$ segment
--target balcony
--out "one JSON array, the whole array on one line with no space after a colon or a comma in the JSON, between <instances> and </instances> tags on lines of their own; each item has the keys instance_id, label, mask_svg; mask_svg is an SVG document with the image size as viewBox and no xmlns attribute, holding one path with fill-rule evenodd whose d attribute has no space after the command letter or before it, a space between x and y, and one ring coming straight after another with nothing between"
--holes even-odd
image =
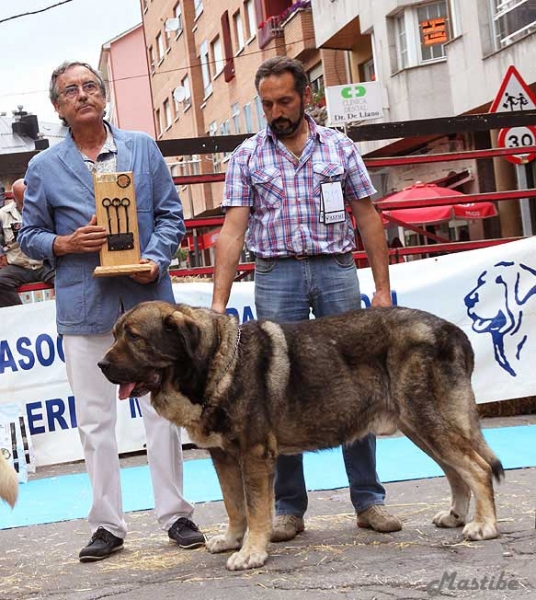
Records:
<instances>
[{"instance_id":1,"label":"balcony","mask_svg":"<svg viewBox=\"0 0 536 600\"><path fill-rule=\"evenodd\" d=\"M287 56L300 59L306 59L308 54L316 50L316 44L313 17L311 8L306 3L300 2L292 6L299 5L287 15L287 11L281 15L282 20L280 25L284 34Z\"/></svg>"},{"instance_id":2,"label":"balcony","mask_svg":"<svg viewBox=\"0 0 536 600\"><path fill-rule=\"evenodd\" d=\"M264 49L270 42L276 38L283 37L283 31L280 26L280 17L276 16L271 16L267 20L260 24L258 32L258 43L260 49Z\"/></svg>"}]
</instances>

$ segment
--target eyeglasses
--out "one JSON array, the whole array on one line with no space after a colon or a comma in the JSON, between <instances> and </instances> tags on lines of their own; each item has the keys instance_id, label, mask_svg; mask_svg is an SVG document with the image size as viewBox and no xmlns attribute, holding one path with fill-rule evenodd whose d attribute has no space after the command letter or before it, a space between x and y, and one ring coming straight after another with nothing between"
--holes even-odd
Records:
<instances>
[{"instance_id":1,"label":"eyeglasses","mask_svg":"<svg viewBox=\"0 0 536 600\"><path fill-rule=\"evenodd\" d=\"M100 91L100 86L96 82L92 81L86 81L81 86L75 85L70 85L64 88L59 94L70 100L75 98L79 95L80 87L85 94L92 95Z\"/></svg>"}]
</instances>

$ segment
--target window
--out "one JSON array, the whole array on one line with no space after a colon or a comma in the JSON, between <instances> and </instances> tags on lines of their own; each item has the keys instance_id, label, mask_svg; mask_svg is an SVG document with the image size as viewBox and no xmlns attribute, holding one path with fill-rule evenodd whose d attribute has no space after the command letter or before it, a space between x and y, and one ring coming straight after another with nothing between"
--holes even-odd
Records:
<instances>
[{"instance_id":1,"label":"window","mask_svg":"<svg viewBox=\"0 0 536 600\"><path fill-rule=\"evenodd\" d=\"M324 84L323 69L321 62L309 71L309 77L310 85L313 96L323 92L324 88Z\"/></svg>"},{"instance_id":2,"label":"window","mask_svg":"<svg viewBox=\"0 0 536 600\"><path fill-rule=\"evenodd\" d=\"M191 156L191 163L192 167L191 170L191 174L195 175L199 175L200 173L200 168L201 158L199 154L195 154Z\"/></svg>"},{"instance_id":3,"label":"window","mask_svg":"<svg viewBox=\"0 0 536 600\"><path fill-rule=\"evenodd\" d=\"M447 14L447 0L440 1L426 4L415 7L408 7L394 18L394 30L398 70L440 59L445 58L445 44L451 37L449 22Z\"/></svg>"},{"instance_id":4,"label":"window","mask_svg":"<svg viewBox=\"0 0 536 600\"><path fill-rule=\"evenodd\" d=\"M209 125L208 131L208 135L211 136L216 136L218 132L218 126L217 121L212 121Z\"/></svg>"},{"instance_id":5,"label":"window","mask_svg":"<svg viewBox=\"0 0 536 600\"><path fill-rule=\"evenodd\" d=\"M156 37L157 48L158 56L158 61L159 65L160 63L164 58L165 54L165 44L164 39L161 33L159 33Z\"/></svg>"},{"instance_id":6,"label":"window","mask_svg":"<svg viewBox=\"0 0 536 600\"><path fill-rule=\"evenodd\" d=\"M215 73L215 77L221 72L222 72L225 65L223 57L223 52L222 45L219 35L211 42L212 60L214 67Z\"/></svg>"},{"instance_id":7,"label":"window","mask_svg":"<svg viewBox=\"0 0 536 600\"><path fill-rule=\"evenodd\" d=\"M187 110L191 105L191 94L189 80L189 76L187 75L182 79L181 84L185 91L185 96L183 102L184 106L184 110Z\"/></svg>"},{"instance_id":8,"label":"window","mask_svg":"<svg viewBox=\"0 0 536 600\"><path fill-rule=\"evenodd\" d=\"M176 38L178 38L182 32L183 31L183 27L182 10L180 2L178 2L175 6L173 11L176 22L175 24L177 28L176 31Z\"/></svg>"},{"instance_id":9,"label":"window","mask_svg":"<svg viewBox=\"0 0 536 600\"><path fill-rule=\"evenodd\" d=\"M212 153L213 172L220 172L221 168L221 159L222 155L218 152ZM209 125L208 130L208 135L212 137L218 135L218 126L217 121L213 120Z\"/></svg>"},{"instance_id":10,"label":"window","mask_svg":"<svg viewBox=\"0 0 536 600\"><path fill-rule=\"evenodd\" d=\"M240 128L240 108L238 103L235 103L231 105L231 115L235 132L235 134L239 134L241 133Z\"/></svg>"},{"instance_id":11,"label":"window","mask_svg":"<svg viewBox=\"0 0 536 600\"><path fill-rule=\"evenodd\" d=\"M493 19L494 36L496 41L496 48L500 49L528 35L536 30L536 2L533 0L490 0Z\"/></svg>"},{"instance_id":12,"label":"window","mask_svg":"<svg viewBox=\"0 0 536 600\"><path fill-rule=\"evenodd\" d=\"M375 71L374 60L370 59L360 65L360 70L362 77L361 81L368 82L376 81L376 76Z\"/></svg>"},{"instance_id":13,"label":"window","mask_svg":"<svg viewBox=\"0 0 536 600\"><path fill-rule=\"evenodd\" d=\"M447 25L447 11L446 2L439 2L418 7L417 14L420 34L421 54L422 61L426 61L444 57L445 55L444 44L449 40Z\"/></svg>"},{"instance_id":14,"label":"window","mask_svg":"<svg viewBox=\"0 0 536 600\"><path fill-rule=\"evenodd\" d=\"M155 112L155 118L156 124L157 134L159 137L162 133L162 127L160 110L158 108Z\"/></svg>"},{"instance_id":15,"label":"window","mask_svg":"<svg viewBox=\"0 0 536 600\"><path fill-rule=\"evenodd\" d=\"M245 23L247 40L251 40L255 35L257 27L254 0L245 0L244 4L246 19Z\"/></svg>"},{"instance_id":16,"label":"window","mask_svg":"<svg viewBox=\"0 0 536 600\"><path fill-rule=\"evenodd\" d=\"M194 0L194 6L195 14L195 18L199 17L203 10L203 4L202 0Z\"/></svg>"},{"instance_id":17,"label":"window","mask_svg":"<svg viewBox=\"0 0 536 600\"><path fill-rule=\"evenodd\" d=\"M153 46L150 46L148 50L149 59L150 67L151 72L154 72L156 64L155 61L154 50Z\"/></svg>"},{"instance_id":18,"label":"window","mask_svg":"<svg viewBox=\"0 0 536 600\"><path fill-rule=\"evenodd\" d=\"M177 101L176 97L175 99L175 94L173 94L173 102L174 118L176 121L179 117L180 113L180 105L182 101Z\"/></svg>"},{"instance_id":19,"label":"window","mask_svg":"<svg viewBox=\"0 0 536 600\"><path fill-rule=\"evenodd\" d=\"M398 69L404 69L408 67L410 63L409 58L409 53L407 41L406 26L406 13L404 13L397 17L395 23L396 41L398 61Z\"/></svg>"},{"instance_id":20,"label":"window","mask_svg":"<svg viewBox=\"0 0 536 600\"><path fill-rule=\"evenodd\" d=\"M231 129L230 122L227 118L220 126L220 135L230 135L231 133ZM220 161L220 165L221 167L221 162L226 160L233 153L231 152L225 152L222 154L221 152L219 157Z\"/></svg>"},{"instance_id":21,"label":"window","mask_svg":"<svg viewBox=\"0 0 536 600\"><path fill-rule=\"evenodd\" d=\"M163 104L163 108L165 117L165 129L168 129L172 124L172 115L171 106L169 100L170 99L166 99Z\"/></svg>"},{"instance_id":22,"label":"window","mask_svg":"<svg viewBox=\"0 0 536 600\"><path fill-rule=\"evenodd\" d=\"M263 129L266 123L266 120L262 106L262 102L258 94L254 99L256 111L257 130Z\"/></svg>"},{"instance_id":23,"label":"window","mask_svg":"<svg viewBox=\"0 0 536 600\"><path fill-rule=\"evenodd\" d=\"M254 131L253 128L252 110L251 105L250 103L246 103L244 106L243 111L244 116L245 130L247 133L251 133Z\"/></svg>"},{"instance_id":24,"label":"window","mask_svg":"<svg viewBox=\"0 0 536 600\"><path fill-rule=\"evenodd\" d=\"M240 11L233 14L233 24L236 43L237 48L236 53L238 53L244 48L245 44L243 26Z\"/></svg>"},{"instance_id":25,"label":"window","mask_svg":"<svg viewBox=\"0 0 536 600\"><path fill-rule=\"evenodd\" d=\"M200 49L200 58L202 74L204 90L204 98L208 97L212 92L211 76L210 69L209 58L208 43L206 40L202 42Z\"/></svg>"}]
</instances>

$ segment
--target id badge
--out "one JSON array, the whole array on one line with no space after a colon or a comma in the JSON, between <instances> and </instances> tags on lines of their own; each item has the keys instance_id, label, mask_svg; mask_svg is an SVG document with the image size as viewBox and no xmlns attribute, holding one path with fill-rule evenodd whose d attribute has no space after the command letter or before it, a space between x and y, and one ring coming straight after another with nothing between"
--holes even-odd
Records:
<instances>
[{"instance_id":1,"label":"id badge","mask_svg":"<svg viewBox=\"0 0 536 600\"><path fill-rule=\"evenodd\" d=\"M344 203L344 199L340 180L335 182L321 183L321 204L320 221L326 224L330 224L344 222L346 219L346 213Z\"/></svg>"}]
</instances>

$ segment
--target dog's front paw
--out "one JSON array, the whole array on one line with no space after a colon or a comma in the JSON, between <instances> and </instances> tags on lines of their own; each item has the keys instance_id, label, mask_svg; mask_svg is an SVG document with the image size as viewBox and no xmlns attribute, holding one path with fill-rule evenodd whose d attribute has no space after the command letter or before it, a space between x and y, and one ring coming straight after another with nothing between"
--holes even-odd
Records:
<instances>
[{"instance_id":1,"label":"dog's front paw","mask_svg":"<svg viewBox=\"0 0 536 600\"><path fill-rule=\"evenodd\" d=\"M268 553L265 551L257 551L249 552L244 549L242 551L232 554L227 562L227 569L232 571L252 569L262 567L265 563L268 557Z\"/></svg>"},{"instance_id":2,"label":"dog's front paw","mask_svg":"<svg viewBox=\"0 0 536 600\"><path fill-rule=\"evenodd\" d=\"M207 550L211 553L219 553L224 552L230 550L235 550L240 548L241 544L241 540L240 540L235 537L231 537L226 534L224 535L218 535L211 538L206 542L206 546Z\"/></svg>"},{"instance_id":3,"label":"dog's front paw","mask_svg":"<svg viewBox=\"0 0 536 600\"><path fill-rule=\"evenodd\" d=\"M463 535L465 539L474 541L497 538L499 535L498 529L496 523L485 523L473 521L464 526Z\"/></svg>"},{"instance_id":4,"label":"dog's front paw","mask_svg":"<svg viewBox=\"0 0 536 600\"><path fill-rule=\"evenodd\" d=\"M438 527L447 528L454 528L459 527L465 524L465 520L461 517L454 514L450 511L440 511L435 515L433 519L433 523Z\"/></svg>"}]
</instances>

